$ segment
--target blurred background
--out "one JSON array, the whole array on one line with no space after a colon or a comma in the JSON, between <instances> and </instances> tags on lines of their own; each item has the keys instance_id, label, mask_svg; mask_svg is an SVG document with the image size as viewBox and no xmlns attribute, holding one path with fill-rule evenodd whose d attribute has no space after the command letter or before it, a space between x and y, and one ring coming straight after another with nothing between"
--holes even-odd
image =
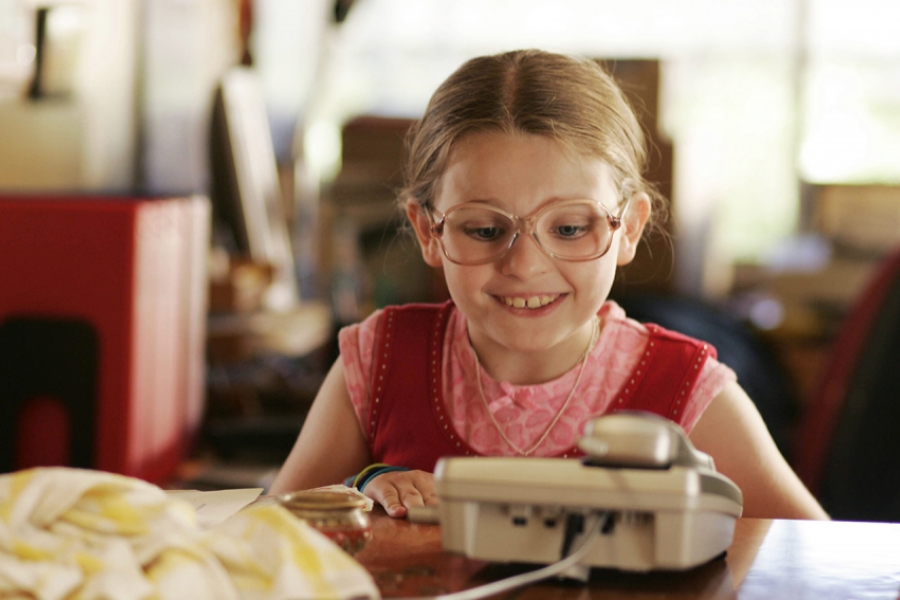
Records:
<instances>
[{"instance_id":1,"label":"blurred background","mask_svg":"<svg viewBox=\"0 0 900 600\"><path fill-rule=\"evenodd\" d=\"M0 0L0 209L43 200L148 202L181 197L209 203L209 230L193 229L207 251L186 284L203 307L185 326L203 341L192 356L203 376L184 401L203 408L174 435L188 440L153 477L167 484L218 487L264 484L290 448L324 373L336 355L336 331L385 304L446 299L440 274L425 268L394 204L406 128L420 115L435 87L468 57L532 46L601 60L620 82L640 116L652 148L648 176L670 200L663 235L649 236L635 264L620 273L612 295L633 315L710 340L753 396L783 452L832 511L844 509L840 490L875 484L879 504L847 518L900 519L900 483L885 490L882 473L898 465L900 451L889 430L899 419L894 370L898 321L893 259L900 237L900 4L871 0L302 0ZM28 277L29 250L10 227L0 241L0 321L41 303L23 296L17 306L3 300ZM34 463L18 445L9 470ZM66 296L47 282L30 293ZM16 408L10 412L12 433L22 435ZM129 396L102 402L140 403ZM43 461L67 461L65 452Z\"/></svg>"}]
</instances>

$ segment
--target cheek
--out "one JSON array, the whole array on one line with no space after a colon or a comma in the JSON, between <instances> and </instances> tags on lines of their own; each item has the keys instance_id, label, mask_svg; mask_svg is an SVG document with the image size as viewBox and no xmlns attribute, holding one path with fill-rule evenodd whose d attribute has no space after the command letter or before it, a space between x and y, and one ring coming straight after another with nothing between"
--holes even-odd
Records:
<instances>
[{"instance_id":1,"label":"cheek","mask_svg":"<svg viewBox=\"0 0 900 600\"><path fill-rule=\"evenodd\" d=\"M486 277L483 266L463 266L457 265L448 261L444 261L444 275L447 287L454 301L458 305L464 305L470 302L473 296L479 293L484 284Z\"/></svg>"},{"instance_id":2,"label":"cheek","mask_svg":"<svg viewBox=\"0 0 900 600\"><path fill-rule=\"evenodd\" d=\"M615 258L608 254L595 262L585 263L574 263L575 269L570 270L567 276L572 286L583 293L601 302L605 300L612 286L616 270Z\"/></svg>"}]
</instances>

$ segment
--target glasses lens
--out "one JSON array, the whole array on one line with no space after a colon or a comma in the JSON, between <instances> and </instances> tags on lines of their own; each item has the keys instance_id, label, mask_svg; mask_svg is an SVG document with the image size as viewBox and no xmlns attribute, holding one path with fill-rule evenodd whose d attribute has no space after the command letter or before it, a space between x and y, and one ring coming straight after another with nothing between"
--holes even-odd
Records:
<instances>
[{"instance_id":1,"label":"glasses lens","mask_svg":"<svg viewBox=\"0 0 900 600\"><path fill-rule=\"evenodd\" d=\"M449 212L445 215L443 233L443 242L446 253L452 260L464 263L472 263L486 261L501 254L505 251L516 232L515 224L505 215L483 207L465 206Z\"/></svg>"},{"instance_id":2,"label":"glasses lens","mask_svg":"<svg viewBox=\"0 0 900 600\"><path fill-rule=\"evenodd\" d=\"M578 259L596 256L605 252L612 234L608 215L598 203L589 201L564 203L554 207L540 217L535 226L535 230L540 241L547 251L560 258Z\"/></svg>"}]
</instances>

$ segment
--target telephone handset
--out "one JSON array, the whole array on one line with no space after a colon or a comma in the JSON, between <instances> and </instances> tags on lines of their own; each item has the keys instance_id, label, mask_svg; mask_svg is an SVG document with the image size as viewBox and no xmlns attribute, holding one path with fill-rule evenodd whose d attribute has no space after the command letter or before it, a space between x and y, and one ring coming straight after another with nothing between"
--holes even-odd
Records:
<instances>
[{"instance_id":1,"label":"telephone handset","mask_svg":"<svg viewBox=\"0 0 900 600\"><path fill-rule=\"evenodd\" d=\"M671 421L649 413L624 411L590 420L578 445L587 456L580 458L459 457L440 458L435 469L435 484L440 503L438 508L444 548L481 560L548 564L560 560L585 532L573 530L572 523L602 519L602 531L581 564L640 571L657 569L680 570L696 566L722 554L732 541L735 523L742 510L742 493L732 481L715 471L712 457L694 448L682 429Z\"/></svg>"},{"instance_id":2,"label":"telephone handset","mask_svg":"<svg viewBox=\"0 0 900 600\"><path fill-rule=\"evenodd\" d=\"M675 465L716 470L711 456L694 448L682 429L672 421L651 413L639 411L621 411L610 415L588 421L578 446L587 456L585 463L594 466L665 469Z\"/></svg>"}]
</instances>

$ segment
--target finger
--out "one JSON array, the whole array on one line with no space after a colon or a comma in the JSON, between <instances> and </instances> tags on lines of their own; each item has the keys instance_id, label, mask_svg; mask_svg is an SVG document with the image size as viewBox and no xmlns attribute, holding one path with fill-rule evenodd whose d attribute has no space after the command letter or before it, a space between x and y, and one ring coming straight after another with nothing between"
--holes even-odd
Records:
<instances>
[{"instance_id":1,"label":"finger","mask_svg":"<svg viewBox=\"0 0 900 600\"><path fill-rule=\"evenodd\" d=\"M421 471L411 471L412 483L420 495L425 506L437 506L439 502L435 489L433 474Z\"/></svg>"},{"instance_id":2,"label":"finger","mask_svg":"<svg viewBox=\"0 0 900 600\"><path fill-rule=\"evenodd\" d=\"M405 507L420 507L425 505L424 497L418 488L408 483L404 482L405 484L398 486L399 490L400 500Z\"/></svg>"},{"instance_id":3,"label":"finger","mask_svg":"<svg viewBox=\"0 0 900 600\"><path fill-rule=\"evenodd\" d=\"M439 499L437 495L434 491L429 492L422 494L425 506L435 506L439 505Z\"/></svg>"},{"instance_id":4,"label":"finger","mask_svg":"<svg viewBox=\"0 0 900 600\"><path fill-rule=\"evenodd\" d=\"M403 481L395 483L399 493L401 501L407 508L412 507L420 507L428 505L430 497L434 496L433 489L429 486L424 486L416 481Z\"/></svg>"},{"instance_id":5,"label":"finger","mask_svg":"<svg viewBox=\"0 0 900 600\"><path fill-rule=\"evenodd\" d=\"M392 484L382 476L378 476L370 481L365 487L364 494L368 496L382 505L389 516L398 518L405 517L406 513L406 508L401 501L399 490Z\"/></svg>"},{"instance_id":6,"label":"finger","mask_svg":"<svg viewBox=\"0 0 900 600\"><path fill-rule=\"evenodd\" d=\"M405 517L408 511L398 494L392 493L386 501L382 503L388 515L395 518L401 518Z\"/></svg>"}]
</instances>

